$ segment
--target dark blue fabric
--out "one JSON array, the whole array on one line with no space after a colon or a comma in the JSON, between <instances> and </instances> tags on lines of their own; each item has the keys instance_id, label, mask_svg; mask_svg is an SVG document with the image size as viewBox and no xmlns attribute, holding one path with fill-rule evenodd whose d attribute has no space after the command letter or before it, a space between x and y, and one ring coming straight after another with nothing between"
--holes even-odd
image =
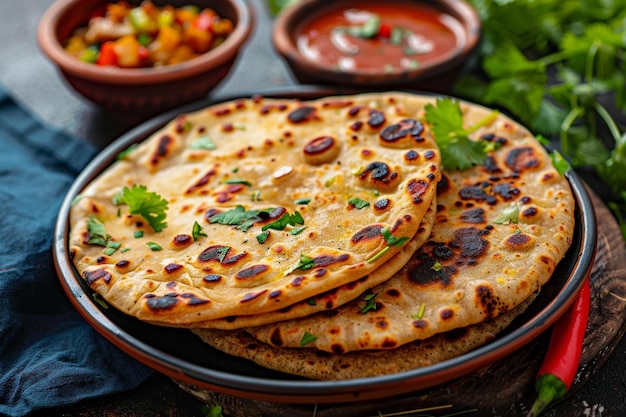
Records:
<instances>
[{"instance_id":1,"label":"dark blue fabric","mask_svg":"<svg viewBox=\"0 0 626 417\"><path fill-rule=\"evenodd\" d=\"M75 177L96 153L95 148L64 133L44 126L21 108L0 88L0 415L21 416L37 409L71 404L83 399L135 388L152 372L108 342L88 325L75 310L62 290L53 265L51 250L54 223L62 200Z\"/></svg>"}]
</instances>

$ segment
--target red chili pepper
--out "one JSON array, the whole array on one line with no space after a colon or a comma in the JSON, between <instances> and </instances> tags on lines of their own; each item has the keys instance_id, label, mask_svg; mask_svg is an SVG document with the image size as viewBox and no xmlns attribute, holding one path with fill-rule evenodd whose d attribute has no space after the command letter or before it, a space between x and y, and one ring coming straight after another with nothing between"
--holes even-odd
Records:
<instances>
[{"instance_id":1,"label":"red chili pepper","mask_svg":"<svg viewBox=\"0 0 626 417\"><path fill-rule=\"evenodd\" d=\"M563 397L572 384L577 372L582 351L584 338L588 320L590 301L590 286L588 277L584 282L576 301L557 321L553 327L547 353L537 375L535 386L538 396L527 417L536 417L551 403Z\"/></svg>"},{"instance_id":2,"label":"red chili pepper","mask_svg":"<svg viewBox=\"0 0 626 417\"><path fill-rule=\"evenodd\" d=\"M98 59L97 61L97 65L102 66L113 66L117 65L117 56L114 49L114 41L107 41L109 42L104 42L101 46Z\"/></svg>"},{"instance_id":3,"label":"red chili pepper","mask_svg":"<svg viewBox=\"0 0 626 417\"><path fill-rule=\"evenodd\" d=\"M378 35L379 37L388 38L391 36L391 32L392 30L390 26L386 24L381 24L379 28Z\"/></svg>"}]
</instances>

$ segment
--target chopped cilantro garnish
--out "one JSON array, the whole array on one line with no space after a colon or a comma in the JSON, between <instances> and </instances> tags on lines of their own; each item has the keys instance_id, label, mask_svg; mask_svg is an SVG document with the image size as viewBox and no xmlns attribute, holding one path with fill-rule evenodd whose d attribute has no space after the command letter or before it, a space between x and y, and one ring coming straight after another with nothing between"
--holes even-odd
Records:
<instances>
[{"instance_id":1,"label":"chopped cilantro garnish","mask_svg":"<svg viewBox=\"0 0 626 417\"><path fill-rule=\"evenodd\" d=\"M257 190L251 194L251 200L254 202L262 201L261 194L261 190Z\"/></svg>"},{"instance_id":2,"label":"chopped cilantro garnish","mask_svg":"<svg viewBox=\"0 0 626 417\"><path fill-rule=\"evenodd\" d=\"M241 179L225 179L223 182L226 184L240 184L248 186L250 186L252 185L249 181Z\"/></svg>"},{"instance_id":3,"label":"chopped cilantro garnish","mask_svg":"<svg viewBox=\"0 0 626 417\"><path fill-rule=\"evenodd\" d=\"M258 243L263 244L267 240L270 235L270 232L268 231L264 231L262 232L256 236Z\"/></svg>"},{"instance_id":4,"label":"chopped cilantro garnish","mask_svg":"<svg viewBox=\"0 0 626 417\"><path fill-rule=\"evenodd\" d=\"M192 236L195 242L200 236L207 237L207 234L203 232L203 228L202 227L196 220L192 228Z\"/></svg>"},{"instance_id":5,"label":"chopped cilantro garnish","mask_svg":"<svg viewBox=\"0 0 626 417\"><path fill-rule=\"evenodd\" d=\"M104 252L105 255L110 256L114 253L120 248L121 244L120 242L116 242L111 240L109 240L106 245L106 249L105 247Z\"/></svg>"},{"instance_id":6,"label":"chopped cilantro garnish","mask_svg":"<svg viewBox=\"0 0 626 417\"><path fill-rule=\"evenodd\" d=\"M289 233L293 235L297 235L303 231L308 226L304 226L304 225L302 226L294 227Z\"/></svg>"},{"instance_id":7,"label":"chopped cilantro garnish","mask_svg":"<svg viewBox=\"0 0 626 417\"><path fill-rule=\"evenodd\" d=\"M108 235L106 233L104 225L101 221L94 216L92 216L88 219L87 228L89 235L88 244L92 244L102 246L107 246Z\"/></svg>"},{"instance_id":8,"label":"chopped cilantro garnish","mask_svg":"<svg viewBox=\"0 0 626 417\"><path fill-rule=\"evenodd\" d=\"M500 224L511 224L509 223L517 224L519 220L519 209L516 203L511 205L503 209L498 217L493 220L493 223Z\"/></svg>"},{"instance_id":9,"label":"chopped cilantro garnish","mask_svg":"<svg viewBox=\"0 0 626 417\"><path fill-rule=\"evenodd\" d=\"M356 197L353 197L348 200L348 203L352 205L356 208L358 209L362 209L370 205L370 203L361 199Z\"/></svg>"},{"instance_id":10,"label":"chopped cilantro garnish","mask_svg":"<svg viewBox=\"0 0 626 417\"><path fill-rule=\"evenodd\" d=\"M223 409L221 406L217 405L212 405L204 404L202 407L202 411L204 415L204 417L224 417L223 412L222 414Z\"/></svg>"},{"instance_id":11,"label":"chopped cilantro garnish","mask_svg":"<svg viewBox=\"0 0 626 417\"><path fill-rule=\"evenodd\" d=\"M368 259L367 260L368 263L371 263L377 260L385 254L393 246L400 246L404 244L410 238L406 237L402 237L398 238L392 235L388 228L381 229L381 234L385 240L387 244L387 246Z\"/></svg>"},{"instance_id":12,"label":"chopped cilantro garnish","mask_svg":"<svg viewBox=\"0 0 626 417\"><path fill-rule=\"evenodd\" d=\"M268 213L273 210L270 208L259 210L247 210L247 212L243 206L239 205L234 208L212 216L209 220L211 224L216 223L226 225L234 225L238 230L246 231L253 226L255 219L258 219L258 215L263 212Z\"/></svg>"},{"instance_id":13,"label":"chopped cilantro garnish","mask_svg":"<svg viewBox=\"0 0 626 417\"><path fill-rule=\"evenodd\" d=\"M131 248L123 248L119 251L122 253L124 253L131 250Z\"/></svg>"},{"instance_id":14,"label":"chopped cilantro garnish","mask_svg":"<svg viewBox=\"0 0 626 417\"><path fill-rule=\"evenodd\" d=\"M417 313L412 315L411 318L415 320L419 320L423 318L425 312L426 304L421 302L420 307Z\"/></svg>"},{"instance_id":15,"label":"chopped cilantro garnish","mask_svg":"<svg viewBox=\"0 0 626 417\"><path fill-rule=\"evenodd\" d=\"M123 159L130 155L137 147L139 145L135 144L133 144L126 149L120 152L116 155L116 160L118 161Z\"/></svg>"},{"instance_id":16,"label":"chopped cilantro garnish","mask_svg":"<svg viewBox=\"0 0 626 417\"><path fill-rule=\"evenodd\" d=\"M308 255L301 254L299 262L295 265L288 269L285 273L285 275L287 275L298 269L305 270L312 269L315 264L315 263L314 259L307 256Z\"/></svg>"},{"instance_id":17,"label":"chopped cilantro garnish","mask_svg":"<svg viewBox=\"0 0 626 417\"><path fill-rule=\"evenodd\" d=\"M226 257L231 248L230 246L226 246L217 250L218 255L219 253L218 262L221 263L222 263Z\"/></svg>"},{"instance_id":18,"label":"chopped cilantro garnish","mask_svg":"<svg viewBox=\"0 0 626 417\"><path fill-rule=\"evenodd\" d=\"M312 297L308 299L307 298L306 303L309 305L314 306L316 305L316 301L314 297Z\"/></svg>"},{"instance_id":19,"label":"chopped cilantro garnish","mask_svg":"<svg viewBox=\"0 0 626 417\"><path fill-rule=\"evenodd\" d=\"M214 150L218 148L212 140L210 136L206 135L200 137L193 142L189 147L190 150Z\"/></svg>"},{"instance_id":20,"label":"chopped cilantro garnish","mask_svg":"<svg viewBox=\"0 0 626 417\"><path fill-rule=\"evenodd\" d=\"M134 237L136 238L140 238L144 236L144 232L141 230L139 230L134 232Z\"/></svg>"},{"instance_id":21,"label":"chopped cilantro garnish","mask_svg":"<svg viewBox=\"0 0 626 417\"><path fill-rule=\"evenodd\" d=\"M146 243L149 248L153 251L158 251L162 250L162 247L156 243L151 241Z\"/></svg>"},{"instance_id":22,"label":"chopped cilantro garnish","mask_svg":"<svg viewBox=\"0 0 626 417\"><path fill-rule=\"evenodd\" d=\"M84 196L79 194L74 197L71 202L70 205L73 206L78 203L78 202L84 198Z\"/></svg>"},{"instance_id":23,"label":"chopped cilantro garnish","mask_svg":"<svg viewBox=\"0 0 626 417\"><path fill-rule=\"evenodd\" d=\"M301 347L305 346L317 340L317 336L316 336L312 334L307 331L305 331L299 343L300 347Z\"/></svg>"},{"instance_id":24,"label":"chopped cilantro garnish","mask_svg":"<svg viewBox=\"0 0 626 417\"><path fill-rule=\"evenodd\" d=\"M147 187L143 185L134 185L130 188L125 186L123 190L114 197L114 204L128 204L130 214L138 214L148 222L155 232L159 232L167 226L165 220L168 207L168 201L156 193L147 191Z\"/></svg>"},{"instance_id":25,"label":"chopped cilantro garnish","mask_svg":"<svg viewBox=\"0 0 626 417\"><path fill-rule=\"evenodd\" d=\"M301 198L303 199L298 199L294 201L294 204L302 205L306 205L310 203L311 199L309 198Z\"/></svg>"},{"instance_id":26,"label":"chopped cilantro garnish","mask_svg":"<svg viewBox=\"0 0 626 417\"><path fill-rule=\"evenodd\" d=\"M554 151L550 153L551 159L552 159L552 163L554 167L560 175L564 175L568 171L571 169L571 165L569 163L558 151L554 150Z\"/></svg>"},{"instance_id":27,"label":"chopped cilantro garnish","mask_svg":"<svg viewBox=\"0 0 626 417\"><path fill-rule=\"evenodd\" d=\"M440 271L442 268L443 267L441 263L437 261L435 261L432 267L430 268L436 272Z\"/></svg>"},{"instance_id":28,"label":"chopped cilantro garnish","mask_svg":"<svg viewBox=\"0 0 626 417\"><path fill-rule=\"evenodd\" d=\"M479 128L492 122L497 117L498 112L494 111L471 127L466 130L463 126L463 115L458 101L446 97L436 99L436 105L429 104L425 107L426 113L425 119L430 125L441 153L442 163L445 168L451 170L463 170L482 163L487 155L484 147L487 142L471 140L468 135Z\"/></svg>"},{"instance_id":29,"label":"chopped cilantro garnish","mask_svg":"<svg viewBox=\"0 0 626 417\"><path fill-rule=\"evenodd\" d=\"M278 230L282 230L288 225L294 226L298 224L302 225L304 223L304 219L298 211L296 211L292 214L287 213L277 220L271 223L264 225L262 228L263 231L270 229Z\"/></svg>"},{"instance_id":30,"label":"chopped cilantro garnish","mask_svg":"<svg viewBox=\"0 0 626 417\"><path fill-rule=\"evenodd\" d=\"M377 308L377 303L375 299L378 294L376 293L369 293L364 296L362 300L365 302L360 305L360 310L362 314L366 314L368 312L372 310L376 310Z\"/></svg>"}]
</instances>

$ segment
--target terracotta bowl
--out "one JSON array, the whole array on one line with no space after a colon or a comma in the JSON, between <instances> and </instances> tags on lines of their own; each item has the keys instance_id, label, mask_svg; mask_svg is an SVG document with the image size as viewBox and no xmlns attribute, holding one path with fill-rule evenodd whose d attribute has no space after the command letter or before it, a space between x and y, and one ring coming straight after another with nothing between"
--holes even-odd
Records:
<instances>
[{"instance_id":1,"label":"terracotta bowl","mask_svg":"<svg viewBox=\"0 0 626 417\"><path fill-rule=\"evenodd\" d=\"M464 0L391 0L384 2L377 0L336 0L332 2L316 0L302 0L286 8L277 16L273 30L273 44L275 49L287 62L296 78L303 83L317 83L348 87L359 87L387 89L392 88L415 89L436 92L449 92L449 87L459 74L468 57L477 47L481 32L481 22L474 8ZM316 19L330 13L354 8L367 11L368 5L383 4L389 7L400 7L404 5L423 6L428 7L446 15L454 21L454 35L457 41L455 46L449 50L412 68L390 71L382 66L378 69L339 69L307 56L298 45L298 38L307 24ZM381 57L382 65L386 57ZM428 37L428 33L423 34Z\"/></svg>"},{"instance_id":2,"label":"terracotta bowl","mask_svg":"<svg viewBox=\"0 0 626 417\"><path fill-rule=\"evenodd\" d=\"M209 7L233 21L235 28L233 32L222 45L198 57L178 64L156 68L134 68L102 67L81 61L65 52L63 46L75 28L85 25L93 12L110 1L104 0L57 0L43 15L39 24L37 38L41 50L56 66L67 82L81 95L111 112L129 117L143 118L155 115L166 110L203 98L212 89L226 77L242 46L248 38L254 23L253 12L245 0L196 0L192 2L200 7ZM167 2L155 0L157 6L171 4L179 7L191 2L172 0ZM140 3L131 0L130 3Z\"/></svg>"}]
</instances>

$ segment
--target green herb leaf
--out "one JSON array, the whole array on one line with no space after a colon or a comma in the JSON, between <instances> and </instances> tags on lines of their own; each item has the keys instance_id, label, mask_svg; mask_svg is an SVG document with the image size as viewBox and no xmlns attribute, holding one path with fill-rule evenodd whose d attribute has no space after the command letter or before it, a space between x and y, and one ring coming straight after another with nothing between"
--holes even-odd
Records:
<instances>
[{"instance_id":1,"label":"green herb leaf","mask_svg":"<svg viewBox=\"0 0 626 417\"><path fill-rule=\"evenodd\" d=\"M572 168L569 163L558 151L554 150L554 151L550 153L551 159L552 159L552 163L554 167L560 175L563 175Z\"/></svg>"},{"instance_id":2,"label":"green herb leaf","mask_svg":"<svg viewBox=\"0 0 626 417\"><path fill-rule=\"evenodd\" d=\"M214 150L218 148L209 135L205 135L200 137L193 142L189 147L190 150Z\"/></svg>"},{"instance_id":3,"label":"green herb leaf","mask_svg":"<svg viewBox=\"0 0 626 417\"><path fill-rule=\"evenodd\" d=\"M426 305L425 303L421 303L418 312L415 314L411 315L411 318L414 320L419 320L423 318L425 311Z\"/></svg>"},{"instance_id":4,"label":"green herb leaf","mask_svg":"<svg viewBox=\"0 0 626 417\"><path fill-rule=\"evenodd\" d=\"M302 232L302 231L306 229L307 226L300 226L298 227L294 227L289 233L292 235L297 235Z\"/></svg>"},{"instance_id":5,"label":"green herb leaf","mask_svg":"<svg viewBox=\"0 0 626 417\"><path fill-rule=\"evenodd\" d=\"M204 417L224 417L223 413L223 409L222 407L218 405L213 405L205 404L202 406L202 410Z\"/></svg>"},{"instance_id":6,"label":"green herb leaf","mask_svg":"<svg viewBox=\"0 0 626 417\"><path fill-rule=\"evenodd\" d=\"M432 267L430 268L436 272L440 271L443 267L441 263L437 261L435 261Z\"/></svg>"},{"instance_id":7,"label":"green herb leaf","mask_svg":"<svg viewBox=\"0 0 626 417\"><path fill-rule=\"evenodd\" d=\"M512 223L517 225L519 221L519 209L516 203L511 205L503 209L498 217L493 220L493 223L500 224L508 224Z\"/></svg>"},{"instance_id":8,"label":"green herb leaf","mask_svg":"<svg viewBox=\"0 0 626 417\"><path fill-rule=\"evenodd\" d=\"M302 205L306 205L310 203L311 199L309 198L301 198L303 199L298 199L294 201L294 204Z\"/></svg>"},{"instance_id":9,"label":"green herb leaf","mask_svg":"<svg viewBox=\"0 0 626 417\"><path fill-rule=\"evenodd\" d=\"M249 181L241 179L225 179L223 182L226 184L240 184L248 186L250 186L252 185Z\"/></svg>"},{"instance_id":10,"label":"green herb leaf","mask_svg":"<svg viewBox=\"0 0 626 417\"><path fill-rule=\"evenodd\" d=\"M100 305L102 308L107 309L109 307L107 303L101 295L97 293L92 293L92 297L96 303Z\"/></svg>"},{"instance_id":11,"label":"green herb leaf","mask_svg":"<svg viewBox=\"0 0 626 417\"><path fill-rule=\"evenodd\" d=\"M156 193L147 191L147 187L143 185L134 185L130 188L125 186L122 191L114 197L114 204L128 204L130 214L138 214L148 222L155 232L159 232L167 226L165 220L169 202Z\"/></svg>"},{"instance_id":12,"label":"green herb leaf","mask_svg":"<svg viewBox=\"0 0 626 417\"><path fill-rule=\"evenodd\" d=\"M138 144L132 144L126 149L120 152L116 155L116 161L118 161L124 159L128 156L137 148Z\"/></svg>"},{"instance_id":13,"label":"green herb leaf","mask_svg":"<svg viewBox=\"0 0 626 417\"><path fill-rule=\"evenodd\" d=\"M352 205L356 208L360 210L370 205L370 203L361 199L356 197L353 197L348 200L348 203Z\"/></svg>"},{"instance_id":14,"label":"green herb leaf","mask_svg":"<svg viewBox=\"0 0 626 417\"><path fill-rule=\"evenodd\" d=\"M162 250L162 247L156 243L151 241L146 243L146 245L153 251L158 251Z\"/></svg>"},{"instance_id":15,"label":"green herb leaf","mask_svg":"<svg viewBox=\"0 0 626 417\"><path fill-rule=\"evenodd\" d=\"M88 220L87 227L89 234L89 238L87 242L89 244L97 245L106 247L108 238L108 236L106 233L104 223L102 222L94 216L90 216Z\"/></svg>"},{"instance_id":16,"label":"green herb leaf","mask_svg":"<svg viewBox=\"0 0 626 417\"><path fill-rule=\"evenodd\" d=\"M144 232L141 230L139 230L134 232L134 237L136 238L140 238L144 236Z\"/></svg>"},{"instance_id":17,"label":"green herb leaf","mask_svg":"<svg viewBox=\"0 0 626 417\"><path fill-rule=\"evenodd\" d=\"M301 254L299 262L295 265L288 269L285 273L285 275L288 275L297 269L306 270L313 268L315 264L314 259L307 256L308 255Z\"/></svg>"},{"instance_id":18,"label":"green herb leaf","mask_svg":"<svg viewBox=\"0 0 626 417\"><path fill-rule=\"evenodd\" d=\"M436 105L429 104L425 107L426 113L425 119L430 125L441 153L442 163L445 168L451 170L464 170L478 164L482 164L486 156L485 145L482 141L474 141L469 138L468 134L482 126L492 122L497 115L496 111L467 130L463 126L463 117L459 102L448 97L436 99Z\"/></svg>"},{"instance_id":19,"label":"green herb leaf","mask_svg":"<svg viewBox=\"0 0 626 417\"><path fill-rule=\"evenodd\" d=\"M389 230L389 228L385 228L381 229L381 234L385 240L387 244L387 246L400 246L404 244L405 242L409 240L409 238L407 237L402 237L398 238L394 236L393 235Z\"/></svg>"},{"instance_id":20,"label":"green herb leaf","mask_svg":"<svg viewBox=\"0 0 626 417\"><path fill-rule=\"evenodd\" d=\"M259 244L263 244L268 238L270 235L270 231L263 231L263 232L256 236L256 238Z\"/></svg>"},{"instance_id":21,"label":"green herb leaf","mask_svg":"<svg viewBox=\"0 0 626 417\"><path fill-rule=\"evenodd\" d=\"M312 334L307 331L305 331L299 343L300 347L306 346L307 345L317 340L317 336L316 336Z\"/></svg>"},{"instance_id":22,"label":"green herb leaf","mask_svg":"<svg viewBox=\"0 0 626 417\"><path fill-rule=\"evenodd\" d=\"M369 293L364 296L362 300L365 302L361 303L360 308L361 314L365 314L370 311L378 309L377 308L377 304L375 300L375 299L378 294L376 293Z\"/></svg>"},{"instance_id":23,"label":"green herb leaf","mask_svg":"<svg viewBox=\"0 0 626 417\"><path fill-rule=\"evenodd\" d=\"M207 234L203 232L203 229L201 225L196 221L195 221L193 226L192 229L192 236L194 241L198 241L197 240L200 236L207 237Z\"/></svg>"}]
</instances>

